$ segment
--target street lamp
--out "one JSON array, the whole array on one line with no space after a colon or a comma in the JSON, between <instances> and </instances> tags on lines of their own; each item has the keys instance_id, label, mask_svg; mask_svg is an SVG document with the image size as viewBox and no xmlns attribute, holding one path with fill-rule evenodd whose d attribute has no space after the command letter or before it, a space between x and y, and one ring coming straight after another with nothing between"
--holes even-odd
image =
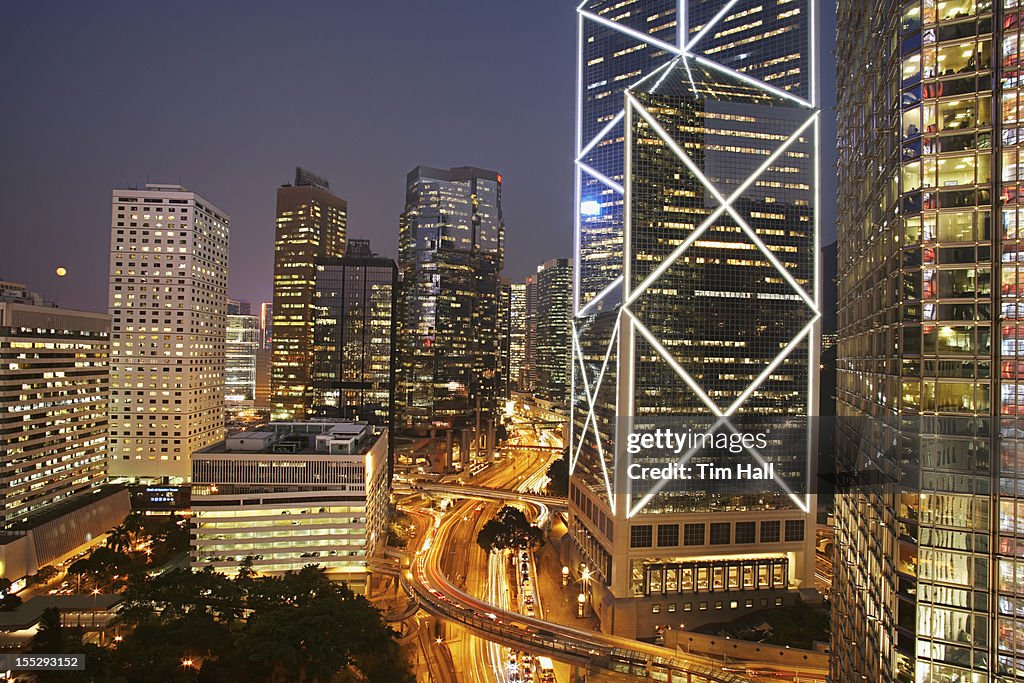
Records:
<instances>
[{"instance_id":1,"label":"street lamp","mask_svg":"<svg viewBox=\"0 0 1024 683\"><path fill-rule=\"evenodd\" d=\"M563 566L561 570L561 583L562 587L566 587L568 583L569 574L570 570L567 566Z\"/></svg>"},{"instance_id":2,"label":"street lamp","mask_svg":"<svg viewBox=\"0 0 1024 683\"><path fill-rule=\"evenodd\" d=\"M577 616L581 618L585 616L586 595L582 592L578 594L577 603Z\"/></svg>"}]
</instances>

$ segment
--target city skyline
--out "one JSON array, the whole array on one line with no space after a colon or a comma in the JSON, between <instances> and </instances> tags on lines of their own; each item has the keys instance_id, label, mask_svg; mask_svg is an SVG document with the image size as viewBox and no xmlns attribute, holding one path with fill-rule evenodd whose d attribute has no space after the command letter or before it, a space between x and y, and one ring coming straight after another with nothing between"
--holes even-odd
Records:
<instances>
[{"instance_id":1,"label":"city skyline","mask_svg":"<svg viewBox=\"0 0 1024 683\"><path fill-rule=\"evenodd\" d=\"M1024 489L1014 479L1024 401L1023 322L1016 205L1018 193L1016 66L1024 0L902 0L862 7L859 0L540 0L511 3L249 3L243 11L210 3L81 7L58 0L57 12L18 7L4 37L16 69L0 76L7 93L0 293L0 470L9 492L0 498L0 659L13 671L79 669L78 681L332 681L551 683L643 680L742 683L876 680L887 683L1024 680L1024 526ZM879 469L897 493L855 487Z\"/></svg>"},{"instance_id":2,"label":"city skyline","mask_svg":"<svg viewBox=\"0 0 1024 683\"><path fill-rule=\"evenodd\" d=\"M561 38L574 26L573 5L537 1L514 7L497 4L467 8L458 3L439 8L409 4L407 20L393 27L396 50L378 60L379 78L350 66L379 40L381 31L345 31L345 41L314 35L302 74L287 66L298 58L271 51L233 25L231 12L204 7L197 22L198 6L184 6L172 16L155 7L129 13L70 5L57 17L30 5L12 8L12 23L22 29L6 37L6 49L17 68L0 77L8 95L7 121L21 133L7 148L0 193L10 209L0 220L0 228L15 247L0 254L0 276L25 283L62 305L104 311L104 203L96 199L111 187L142 186L147 182L178 182L216 200L235 220L237 236L231 252L229 297L253 302L270 301L275 190L297 164L307 166L331 179L333 189L351 203L350 236L370 239L382 256L397 258L397 224L403 205L402 180L408 169L422 163L444 167L467 165L504 169L509 230L505 276L519 282L543 260L572 255L571 163L573 99L564 84L572 81L572 47ZM501 55L466 64L486 103L463 108L446 105L422 111L401 126L397 122L405 97L451 102L461 86L432 79L421 85L416 78L391 92L380 83L401 78L410 56L428 48L416 26L441 23L457 31L483 54ZM142 99L119 97L116 81L141 82L149 72L172 73L191 66L200 74L197 93L218 103L214 108L185 108L175 98L155 109ZM245 28L258 37L279 29L289 33L331 23L308 10L254 9ZM210 45L184 58L177 49L149 49L147 24L201 25ZM823 5L823 111L830 112L831 53L830 2ZM345 25L389 25L378 6L346 7ZM22 201L37 195L43 175L66 187L66 203ZM273 87L289 95L312 94L314 117L299 119L284 97L273 97ZM21 55L69 50L87 35L92 36L71 62L24 59ZM39 104L73 92L77 97L74 117L63 108L42 111ZM97 43L117 44L139 58L137 64L123 65L120 52L89 50ZM150 140L146 155L120 143L122 133ZM341 69L337 88L322 88L325 70ZM211 33L237 48L239 56L226 59ZM477 24L505 26L498 36L468 30ZM826 243L834 235L833 218L822 216ZM102 84L95 93L80 92L84 81ZM248 63L259 70L267 85L250 77ZM51 246L39 253L29 248L39 238ZM342 107L351 93L366 106ZM826 116L822 132L828 140L832 117ZM484 135L493 120L500 124L495 135ZM170 37L161 37L157 46L173 47ZM161 129L161 136L148 136L148 125ZM61 279L53 274L61 265L69 272ZM249 145L252 139L269 140L267 145ZM212 71L197 66L206 62L217 66ZM531 41L514 39L528 31ZM30 36L33 46L18 47Z\"/></svg>"}]
</instances>

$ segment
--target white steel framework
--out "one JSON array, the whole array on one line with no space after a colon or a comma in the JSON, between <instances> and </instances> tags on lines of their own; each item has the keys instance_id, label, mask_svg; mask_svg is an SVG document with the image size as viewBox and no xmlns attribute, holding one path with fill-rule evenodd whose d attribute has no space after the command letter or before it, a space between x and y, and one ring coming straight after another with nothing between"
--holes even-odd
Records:
<instances>
[{"instance_id":1,"label":"white steel framework","mask_svg":"<svg viewBox=\"0 0 1024 683\"><path fill-rule=\"evenodd\" d=\"M689 36L687 0L679 0L677 12L677 40L673 44L585 9L588 1L578 6L576 159L574 229L575 267L573 345L573 406L580 399L586 400L587 416L579 432L571 428L570 473L574 473L584 445L583 434L592 429L603 481L612 511L630 518L640 513L668 481L663 479L634 503L629 488L617 492L614 476L609 474L595 413L596 400L611 359L616 356L616 414L622 416L634 415L633 365L635 360L634 335L639 334L707 407L710 414L720 418L712 430L724 425L803 341L808 340L808 362L807 417L817 414L817 356L818 352L817 327L820 319L819 250L819 188L820 170L817 150L819 130L818 90L814 81L817 69L815 25L817 0L807 0L809 95L807 99L725 66L698 53L697 48L729 14L740 0L723 0L721 8L696 34ZM727 214L785 281L810 313L809 321L747 387L726 407L719 406L680 364L651 331L639 321L630 308L723 214ZM671 54L674 58L633 82L638 84L664 70L661 79L670 72L673 63L683 57L797 105L806 112L806 120L727 196L724 196L641 102L626 89L623 109L613 116L590 141L582 136L585 85L583 81L583 33L589 21ZM659 264L639 283L631 287L630 132L634 112L641 117L718 204L712 212ZM798 282L733 205L796 142L813 141L813 228L814 278L809 290ZM622 273L590 300L582 300L581 208L583 179L588 176L623 197L623 248ZM578 324L602 304L618 307L615 326L598 372L589 377ZM620 123L624 123L624 183L619 183L583 161ZM804 486L796 494L788 483L776 477L776 484L804 513L809 511L811 497ZM806 474L808 483L812 474L814 442L809 437ZM623 451L615 456L627 460L621 464L628 468L630 456ZM763 465L762 455L748 448L749 454ZM679 460L681 465L694 454L690 451ZM577 378L583 388L583 396L577 395Z\"/></svg>"}]
</instances>

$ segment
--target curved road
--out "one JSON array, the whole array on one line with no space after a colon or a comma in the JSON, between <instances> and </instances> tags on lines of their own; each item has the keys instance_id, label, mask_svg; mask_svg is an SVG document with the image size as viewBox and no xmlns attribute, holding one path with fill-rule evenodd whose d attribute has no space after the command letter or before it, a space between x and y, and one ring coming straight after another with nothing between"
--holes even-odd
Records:
<instances>
[{"instance_id":1,"label":"curved road","mask_svg":"<svg viewBox=\"0 0 1024 683\"><path fill-rule=\"evenodd\" d=\"M592 663L612 671L639 674L649 671L651 667L694 675L694 682L702 680L718 683L740 683L752 680L745 676L721 671L721 664L700 657L675 654L668 650L629 639L615 637L552 623L499 609L460 590L450 583L441 568L442 551L453 529L476 503L465 503L457 509L455 514L443 515L433 511L409 510L412 515L433 518L423 548L417 552L411 568L404 577L427 611L461 623L488 639L495 639L501 643L548 655L555 659L577 664Z\"/></svg>"},{"instance_id":2,"label":"curved road","mask_svg":"<svg viewBox=\"0 0 1024 683\"><path fill-rule=\"evenodd\" d=\"M694 683L746 683L765 680L792 680L797 672L792 667L750 662L729 663L724 671L722 662L674 651L637 641L541 620L498 608L495 604L477 598L450 582L441 563L453 545L472 543L471 539L460 538L457 529L468 516L476 512L477 502L463 500L442 513L429 509L409 507L406 511L415 518L420 544L409 569L403 572L402 580L424 610L439 617L462 624L482 638L508 646L550 656L554 659L571 663L595 665L610 671L647 676L653 671L673 672L672 680L684 680ZM500 488L513 482L499 481L504 473L492 471L478 479L477 485L452 485L423 483L422 492L450 493L464 498L518 500L541 508L558 506L557 498ZM827 680L827 670L801 669L797 676L808 683ZM479 486L486 481L490 486Z\"/></svg>"}]
</instances>

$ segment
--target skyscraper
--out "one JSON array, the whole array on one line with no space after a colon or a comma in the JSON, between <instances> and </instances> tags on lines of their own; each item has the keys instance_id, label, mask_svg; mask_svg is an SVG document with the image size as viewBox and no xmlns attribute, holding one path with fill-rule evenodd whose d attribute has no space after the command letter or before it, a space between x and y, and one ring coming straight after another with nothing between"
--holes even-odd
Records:
<instances>
[{"instance_id":1,"label":"skyscraper","mask_svg":"<svg viewBox=\"0 0 1024 683\"><path fill-rule=\"evenodd\" d=\"M347 202L331 193L327 181L301 168L297 168L294 183L280 187L277 192L277 217L275 241L272 362L271 373L272 414L275 419L300 419L307 414L312 400L312 384L310 374L313 358L313 303L315 292L315 260L344 256L347 224Z\"/></svg>"},{"instance_id":2,"label":"skyscraper","mask_svg":"<svg viewBox=\"0 0 1024 683\"><path fill-rule=\"evenodd\" d=\"M421 166L408 173L405 210L400 219L399 258L402 275L402 382L400 399L403 426L424 430L454 430L462 434L462 460L467 460L472 434L479 446L490 446L499 392L498 294L504 247L504 225L501 206L501 174L469 166L444 170Z\"/></svg>"},{"instance_id":3,"label":"skyscraper","mask_svg":"<svg viewBox=\"0 0 1024 683\"><path fill-rule=\"evenodd\" d=\"M260 306L260 333L261 349L270 351L272 347L273 329L273 304L269 302L263 302Z\"/></svg>"},{"instance_id":4,"label":"skyscraper","mask_svg":"<svg viewBox=\"0 0 1024 683\"><path fill-rule=\"evenodd\" d=\"M536 364L537 384L535 393L542 398L557 404L568 405L572 341L572 295L573 267L571 259L552 259L539 265L536 274L537 279Z\"/></svg>"},{"instance_id":5,"label":"skyscraper","mask_svg":"<svg viewBox=\"0 0 1024 683\"><path fill-rule=\"evenodd\" d=\"M837 493L833 636L835 680L1006 681L1024 678L1024 563L1020 536L1024 526L1021 479L1022 334L1019 271L1020 97L1019 2L907 2L883 9L845 0L838 3L839 242L838 247L837 461L840 473L852 481Z\"/></svg>"},{"instance_id":6,"label":"skyscraper","mask_svg":"<svg viewBox=\"0 0 1024 683\"><path fill-rule=\"evenodd\" d=\"M87 495L106 480L109 385L110 317L104 314L65 309L47 303L18 283L0 282L0 404L0 469L4 483L0 500L0 526L7 527L50 508L55 504ZM4 567L4 575L16 579L21 575L9 575Z\"/></svg>"},{"instance_id":7,"label":"skyscraper","mask_svg":"<svg viewBox=\"0 0 1024 683\"><path fill-rule=\"evenodd\" d=\"M316 266L316 293L314 301L314 347L312 375L313 396L311 412L318 417L363 421L373 425L390 426L393 421L397 364L395 359L397 320L398 270L393 260L373 254L367 242L362 250L361 241L352 239L346 256L335 259L318 259Z\"/></svg>"},{"instance_id":8,"label":"skyscraper","mask_svg":"<svg viewBox=\"0 0 1024 683\"><path fill-rule=\"evenodd\" d=\"M523 365L521 390L528 392L534 391L537 385L537 343L538 301L537 277L534 273L525 277L524 284L525 308L525 321L524 358Z\"/></svg>"},{"instance_id":9,"label":"skyscraper","mask_svg":"<svg viewBox=\"0 0 1024 683\"><path fill-rule=\"evenodd\" d=\"M229 299L227 305L227 318L225 351L226 359L225 400L229 416L236 416L247 411L251 412L255 409L257 355L260 349L260 320L258 316L252 315L249 303Z\"/></svg>"},{"instance_id":10,"label":"skyscraper","mask_svg":"<svg viewBox=\"0 0 1024 683\"><path fill-rule=\"evenodd\" d=\"M111 476L135 479L169 479L175 482L187 481L190 475L189 454L223 438L224 422L226 291L228 271L229 216L203 197L179 185L146 184L145 189L117 189L113 191L109 291L109 310L112 320L110 374L111 390L109 451Z\"/></svg>"},{"instance_id":11,"label":"skyscraper","mask_svg":"<svg viewBox=\"0 0 1024 683\"><path fill-rule=\"evenodd\" d=\"M513 389L511 381L512 303L512 282L506 278L501 278L499 285L498 322L499 350L499 362L500 384L499 392L501 400L509 400Z\"/></svg>"},{"instance_id":12,"label":"skyscraper","mask_svg":"<svg viewBox=\"0 0 1024 683\"><path fill-rule=\"evenodd\" d=\"M690 611L686 625L737 618L745 610L786 604L814 578L814 498L808 491L813 443L805 431L807 417L816 413L818 291L817 282L816 154L817 118L813 68L814 2L670 2L646 0L624 3L597 0L579 6L576 287L573 329L573 425L570 449L570 566L590 578L590 599L604 629L631 636L653 636L664 611ZM675 457L633 453L625 447L627 434L640 426L719 425L754 419L801 424L797 437L779 442L777 475L756 492L686 480L641 481L633 468L678 464ZM735 459L763 457L749 450Z\"/></svg>"},{"instance_id":13,"label":"skyscraper","mask_svg":"<svg viewBox=\"0 0 1024 683\"><path fill-rule=\"evenodd\" d=\"M524 373L526 350L527 322L526 301L526 282L514 282L509 285L509 350L508 354L509 362L509 384L512 391L522 391L524 387Z\"/></svg>"}]
</instances>

